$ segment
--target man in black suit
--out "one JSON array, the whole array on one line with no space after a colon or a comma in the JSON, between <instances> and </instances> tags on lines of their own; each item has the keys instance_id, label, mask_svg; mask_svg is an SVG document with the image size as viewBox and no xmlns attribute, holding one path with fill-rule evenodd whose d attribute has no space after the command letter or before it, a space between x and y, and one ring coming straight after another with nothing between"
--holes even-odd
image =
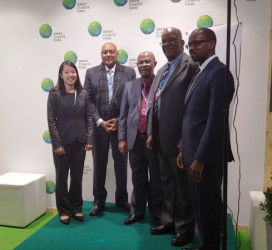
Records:
<instances>
[{"instance_id":1,"label":"man in black suit","mask_svg":"<svg viewBox=\"0 0 272 250\"><path fill-rule=\"evenodd\" d=\"M125 83L131 80L135 79L136 74L133 68L120 65L117 61L118 53L116 46L112 43L107 43L102 46L101 53L102 63L95 67L88 69L86 73L84 87L88 93L93 112L93 118L96 125L94 128L94 140L93 161L94 172L93 173L93 183L94 205L90 213L91 216L95 216L101 213L104 210L107 193L105 186L106 172L108 160L109 145L111 144L114 162L114 166L116 181L115 201L117 206L129 211L128 195L127 190L127 156L122 155L119 151L118 146L117 130L118 128L118 120L120 109L120 105Z\"/></svg>"},{"instance_id":2,"label":"man in black suit","mask_svg":"<svg viewBox=\"0 0 272 250\"><path fill-rule=\"evenodd\" d=\"M177 168L176 159L179 152L178 146L181 136L183 109L184 100L187 88L197 68L197 66L187 54L183 52L184 41L179 29L170 27L164 30L162 36L161 43L163 51L168 61L158 72L152 84L150 102L148 106L148 128L147 132L148 136L147 144L148 148L155 148L158 152L163 194L162 220L162 225L151 228L151 234L158 234L175 233L172 239L172 245L179 246L185 245L194 239L194 233L195 221L191 204L188 194L187 176L185 172Z\"/></svg>"},{"instance_id":3,"label":"man in black suit","mask_svg":"<svg viewBox=\"0 0 272 250\"><path fill-rule=\"evenodd\" d=\"M157 63L152 52L143 52L138 55L137 65L141 78L136 79L127 83L122 98L119 124L118 135L120 152L125 155L129 149L129 157L132 174L133 191L131 201L130 215L123 223L127 225L134 223L144 218L146 205L148 205L149 210L153 217L154 224L160 224L161 207L162 203L161 187L158 155L146 149L147 133L147 119L146 108L148 104L150 90L154 77L154 68Z\"/></svg>"},{"instance_id":4,"label":"man in black suit","mask_svg":"<svg viewBox=\"0 0 272 250\"><path fill-rule=\"evenodd\" d=\"M220 237L222 229L222 208L221 189L223 170L223 163L224 113L228 112L230 103L234 92L234 82L231 74L215 55L216 39L215 33L212 30L205 28L193 30L189 38L188 46L190 54L193 60L200 63L199 72L191 83L186 94L183 121L181 151L177 159L178 167L187 169L189 187L197 222L200 238L202 242L200 250L220 250ZM227 136L228 148L228 161L233 160L230 144L229 136ZM225 80L228 79L228 88L225 87Z\"/></svg>"}]
</instances>

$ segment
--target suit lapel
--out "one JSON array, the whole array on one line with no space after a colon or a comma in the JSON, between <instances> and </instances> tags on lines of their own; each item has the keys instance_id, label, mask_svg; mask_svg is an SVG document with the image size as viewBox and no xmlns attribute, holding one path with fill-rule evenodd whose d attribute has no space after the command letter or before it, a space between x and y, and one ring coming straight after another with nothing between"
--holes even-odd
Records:
<instances>
[{"instance_id":1,"label":"suit lapel","mask_svg":"<svg viewBox=\"0 0 272 250\"><path fill-rule=\"evenodd\" d=\"M163 93L174 79L186 68L188 60L188 55L184 53L183 57L181 61L174 70L169 78L165 84L165 86L162 91L162 93Z\"/></svg>"},{"instance_id":2,"label":"suit lapel","mask_svg":"<svg viewBox=\"0 0 272 250\"><path fill-rule=\"evenodd\" d=\"M115 72L114 72L113 89L113 94L111 103L110 107L112 105L113 101L115 99L117 92L118 94L118 89L120 88L121 82L121 78L123 74L123 69L119 63L116 63Z\"/></svg>"},{"instance_id":3,"label":"suit lapel","mask_svg":"<svg viewBox=\"0 0 272 250\"><path fill-rule=\"evenodd\" d=\"M136 80L137 81L132 84L136 87L134 87L136 97L138 110L140 110L141 104L141 92L142 88L141 87L141 83L142 79L140 78ZM134 95L133 91L131 94Z\"/></svg>"},{"instance_id":4,"label":"suit lapel","mask_svg":"<svg viewBox=\"0 0 272 250\"><path fill-rule=\"evenodd\" d=\"M187 95L186 96L184 104L185 106L186 104L192 95L195 89L199 84L202 80L207 74L210 70L219 60L217 57L215 58L210 62L209 63L204 69L204 70L200 72L200 73L196 79L193 85L190 90L189 94Z\"/></svg>"},{"instance_id":5,"label":"suit lapel","mask_svg":"<svg viewBox=\"0 0 272 250\"><path fill-rule=\"evenodd\" d=\"M164 69L167 65L166 63L163 68L160 70L159 71L156 77L154 78L151 88L149 95L150 95L149 102L147 108L147 113L153 104L154 102L154 100L155 94L158 88L158 86L160 82L161 76Z\"/></svg>"}]
</instances>

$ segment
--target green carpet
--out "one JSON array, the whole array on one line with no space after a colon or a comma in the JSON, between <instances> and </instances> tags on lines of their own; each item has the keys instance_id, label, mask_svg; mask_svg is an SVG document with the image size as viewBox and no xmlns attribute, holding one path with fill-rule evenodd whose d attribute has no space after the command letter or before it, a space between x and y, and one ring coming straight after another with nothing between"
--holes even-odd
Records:
<instances>
[{"instance_id":1,"label":"green carpet","mask_svg":"<svg viewBox=\"0 0 272 250\"><path fill-rule=\"evenodd\" d=\"M91 217L87 215L92 206L92 202L84 202L83 212L85 215L85 222L81 223L72 219L70 225L65 225L59 222L59 217L57 216L50 221L43 227L17 247L16 250L47 249L47 250L62 249L68 250L69 249L83 249L102 250L106 249L117 250L147 250L154 249L158 250L175 249L181 249L170 245L172 235L151 235L149 231L152 224L152 218L148 212L146 213L146 217L142 222L127 226L123 224L124 219L128 216L128 213L123 212L123 210L118 208L113 204L106 204L106 208L103 214L98 217ZM234 232L230 215L229 214L228 219L229 228L228 226L228 250L236 249ZM196 234L194 241L186 247L198 247L198 234Z\"/></svg>"},{"instance_id":2,"label":"green carpet","mask_svg":"<svg viewBox=\"0 0 272 250\"><path fill-rule=\"evenodd\" d=\"M36 220L28 226L25 228L18 228L14 227L0 226L0 250L11 250L13 249L21 243L47 223L50 220L56 216L53 214L45 214Z\"/></svg>"}]
</instances>

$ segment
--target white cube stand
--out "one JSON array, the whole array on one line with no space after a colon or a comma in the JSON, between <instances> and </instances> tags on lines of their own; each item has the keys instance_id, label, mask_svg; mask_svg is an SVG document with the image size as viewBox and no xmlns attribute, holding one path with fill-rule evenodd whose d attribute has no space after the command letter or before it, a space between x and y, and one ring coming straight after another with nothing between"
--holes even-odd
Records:
<instances>
[{"instance_id":1,"label":"white cube stand","mask_svg":"<svg viewBox=\"0 0 272 250\"><path fill-rule=\"evenodd\" d=\"M261 191L251 191L249 192L251 204L250 205L250 222L248 232L252 250L267 250L266 231L266 224L264 220L263 219L265 215L264 211L260 210L259 205L262 201L263 203L265 199L263 192Z\"/></svg>"},{"instance_id":2,"label":"white cube stand","mask_svg":"<svg viewBox=\"0 0 272 250\"><path fill-rule=\"evenodd\" d=\"M17 227L25 227L46 212L46 179L44 174L18 173L10 172L0 176L0 225L12 226Z\"/></svg>"}]
</instances>

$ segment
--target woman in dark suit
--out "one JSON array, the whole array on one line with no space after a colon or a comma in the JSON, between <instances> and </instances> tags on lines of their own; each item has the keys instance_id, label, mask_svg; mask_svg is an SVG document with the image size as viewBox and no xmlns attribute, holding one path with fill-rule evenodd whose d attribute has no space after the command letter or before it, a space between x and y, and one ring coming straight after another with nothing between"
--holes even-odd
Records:
<instances>
[{"instance_id":1,"label":"woman in dark suit","mask_svg":"<svg viewBox=\"0 0 272 250\"><path fill-rule=\"evenodd\" d=\"M65 224L70 224L70 215L78 221L84 221L84 217L82 213L82 207L83 203L82 194L82 180L84 164L86 154L93 146L93 128L91 107L88 98L87 92L82 88L76 67L71 61L65 61L60 66L57 86L51 89L49 93L47 111L49 129L53 150L53 157L56 170L56 203L61 222ZM69 191L67 184L69 169L70 171L70 182Z\"/></svg>"}]
</instances>

